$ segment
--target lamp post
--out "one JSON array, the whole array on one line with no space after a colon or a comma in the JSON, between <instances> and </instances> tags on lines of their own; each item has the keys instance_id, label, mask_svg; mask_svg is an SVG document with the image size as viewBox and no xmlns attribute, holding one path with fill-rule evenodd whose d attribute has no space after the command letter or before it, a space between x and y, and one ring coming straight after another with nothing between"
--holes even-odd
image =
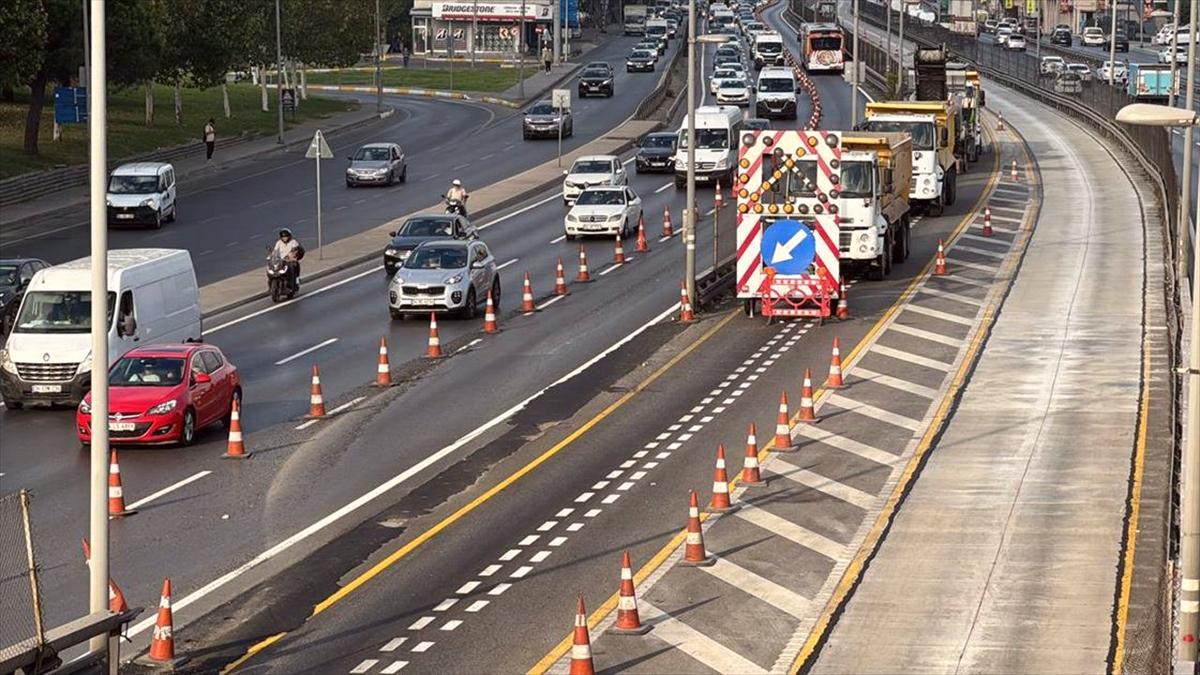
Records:
<instances>
[{"instance_id":1,"label":"lamp post","mask_svg":"<svg viewBox=\"0 0 1200 675\"><path fill-rule=\"evenodd\" d=\"M851 58L853 67L852 77L851 108L851 128L856 127L858 122L860 74L860 67L858 50L859 32L859 20L860 0L854 0L853 7L853 27L852 50Z\"/></svg>"},{"instance_id":2,"label":"lamp post","mask_svg":"<svg viewBox=\"0 0 1200 675\"><path fill-rule=\"evenodd\" d=\"M1200 294L1193 284L1191 315L1190 344L1187 370L1188 390L1185 414L1186 437L1181 468L1182 509L1180 547L1182 576L1179 625L1179 659L1184 662L1197 662L1198 617L1200 601ZM1197 124L1197 112L1190 106L1186 109L1147 104L1130 104L1121 109L1115 117L1118 122L1143 126L1184 127L1190 144L1191 129ZM1180 219L1179 226L1181 268L1186 262L1189 225L1187 219ZM1192 279L1200 279L1200 256L1192 256ZM1182 187L1183 195L1187 195L1189 186L1186 181ZM1184 214L1189 209L1183 204Z\"/></svg>"},{"instance_id":3,"label":"lamp post","mask_svg":"<svg viewBox=\"0 0 1200 675\"><path fill-rule=\"evenodd\" d=\"M376 95L377 113L382 113L383 109L382 74L381 68L382 64L382 47L380 37L380 0L375 0L375 25L374 29L375 63L375 75Z\"/></svg>"},{"instance_id":4,"label":"lamp post","mask_svg":"<svg viewBox=\"0 0 1200 675\"><path fill-rule=\"evenodd\" d=\"M1177 71L1178 71L1177 60L1173 52L1170 61L1170 70L1171 74L1170 87L1168 99L1168 105L1174 108L1177 104L1177 96L1178 86ZM1180 16L1180 0L1174 0L1173 5L1172 23L1177 33L1178 31ZM1178 44L1176 40L1172 38L1171 45L1172 50Z\"/></svg>"},{"instance_id":5,"label":"lamp post","mask_svg":"<svg viewBox=\"0 0 1200 675\"><path fill-rule=\"evenodd\" d=\"M277 91L277 142L280 146L284 144L283 132L284 132L284 122L282 105L283 99L283 66L281 46L281 13L280 0L275 0L275 27L276 49Z\"/></svg>"}]
</instances>

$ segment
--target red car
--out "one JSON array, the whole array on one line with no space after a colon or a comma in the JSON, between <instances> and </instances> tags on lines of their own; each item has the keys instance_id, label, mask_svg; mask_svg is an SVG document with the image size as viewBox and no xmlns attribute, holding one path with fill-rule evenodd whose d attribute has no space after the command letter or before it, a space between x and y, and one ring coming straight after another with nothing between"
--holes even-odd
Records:
<instances>
[{"instance_id":1,"label":"red car","mask_svg":"<svg viewBox=\"0 0 1200 675\"><path fill-rule=\"evenodd\" d=\"M111 442L125 444L170 444L189 445L195 438L196 431L212 423L221 422L228 426L233 401L242 399L238 369L214 345L189 344L140 347L128 352L111 367L109 374L109 433ZM82 444L89 445L91 434L91 396L89 392L77 409L77 430Z\"/></svg>"}]
</instances>

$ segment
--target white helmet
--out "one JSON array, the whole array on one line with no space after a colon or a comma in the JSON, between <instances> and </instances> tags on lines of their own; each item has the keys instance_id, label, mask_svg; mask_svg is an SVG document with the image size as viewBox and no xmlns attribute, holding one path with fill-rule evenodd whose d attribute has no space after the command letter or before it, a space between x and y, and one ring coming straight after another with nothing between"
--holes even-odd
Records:
<instances>
[{"instance_id":1,"label":"white helmet","mask_svg":"<svg viewBox=\"0 0 1200 675\"><path fill-rule=\"evenodd\" d=\"M459 179L455 179L452 181L452 185L456 187L461 187L462 185L461 181Z\"/></svg>"}]
</instances>

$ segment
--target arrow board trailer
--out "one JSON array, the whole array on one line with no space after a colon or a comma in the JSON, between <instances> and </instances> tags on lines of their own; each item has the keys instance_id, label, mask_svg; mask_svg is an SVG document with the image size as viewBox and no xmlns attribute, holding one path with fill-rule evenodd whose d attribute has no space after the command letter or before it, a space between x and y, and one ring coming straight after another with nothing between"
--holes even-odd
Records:
<instances>
[{"instance_id":1,"label":"arrow board trailer","mask_svg":"<svg viewBox=\"0 0 1200 675\"><path fill-rule=\"evenodd\" d=\"M841 132L785 130L744 131L740 136L737 175L737 292L750 316L759 306L764 316L804 316L822 318L830 316L840 287L839 238L839 207L842 153Z\"/></svg>"}]
</instances>

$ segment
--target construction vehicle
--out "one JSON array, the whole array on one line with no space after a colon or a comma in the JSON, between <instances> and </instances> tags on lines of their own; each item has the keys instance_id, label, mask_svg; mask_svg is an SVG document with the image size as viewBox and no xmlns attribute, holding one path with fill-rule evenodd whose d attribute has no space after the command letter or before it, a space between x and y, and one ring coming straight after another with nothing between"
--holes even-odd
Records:
<instances>
[{"instance_id":1,"label":"construction vehicle","mask_svg":"<svg viewBox=\"0 0 1200 675\"><path fill-rule=\"evenodd\" d=\"M869 277L880 281L890 274L893 263L902 263L910 254L910 206L909 199L912 177L912 140L906 133L843 132L839 208L839 246L842 265L852 270L865 268Z\"/></svg>"},{"instance_id":2,"label":"construction vehicle","mask_svg":"<svg viewBox=\"0 0 1200 675\"><path fill-rule=\"evenodd\" d=\"M953 101L902 101L868 102L866 106L866 119L860 130L875 132L907 132L912 138L912 179L909 197L912 204L925 206L932 215L942 215L945 207L954 203L956 196L958 165L955 140L958 136L958 111Z\"/></svg>"},{"instance_id":3,"label":"construction vehicle","mask_svg":"<svg viewBox=\"0 0 1200 675\"><path fill-rule=\"evenodd\" d=\"M648 10L645 5L637 4L626 4L623 9L623 31L625 35L641 36L645 35Z\"/></svg>"},{"instance_id":4,"label":"construction vehicle","mask_svg":"<svg viewBox=\"0 0 1200 675\"><path fill-rule=\"evenodd\" d=\"M961 62L946 63L946 79L949 96L956 104L959 115L956 155L960 158L960 167L965 170L967 163L978 161L984 142L981 117L982 95L981 81L977 71L969 70L968 64Z\"/></svg>"},{"instance_id":5,"label":"construction vehicle","mask_svg":"<svg viewBox=\"0 0 1200 675\"><path fill-rule=\"evenodd\" d=\"M915 99L919 101L941 101L946 99L948 94L946 66L947 62L947 50L943 47L917 47L914 56Z\"/></svg>"},{"instance_id":6,"label":"construction vehicle","mask_svg":"<svg viewBox=\"0 0 1200 675\"><path fill-rule=\"evenodd\" d=\"M1173 88L1171 66L1167 64L1130 63L1128 67L1127 93L1138 102L1153 103L1166 103L1169 99ZM1174 83L1175 92L1178 96L1179 89L1178 84Z\"/></svg>"},{"instance_id":7,"label":"construction vehicle","mask_svg":"<svg viewBox=\"0 0 1200 675\"><path fill-rule=\"evenodd\" d=\"M974 36L978 34L978 25L976 21L977 12L974 0L950 0L950 14L951 18L950 27L951 31L958 34Z\"/></svg>"}]
</instances>

